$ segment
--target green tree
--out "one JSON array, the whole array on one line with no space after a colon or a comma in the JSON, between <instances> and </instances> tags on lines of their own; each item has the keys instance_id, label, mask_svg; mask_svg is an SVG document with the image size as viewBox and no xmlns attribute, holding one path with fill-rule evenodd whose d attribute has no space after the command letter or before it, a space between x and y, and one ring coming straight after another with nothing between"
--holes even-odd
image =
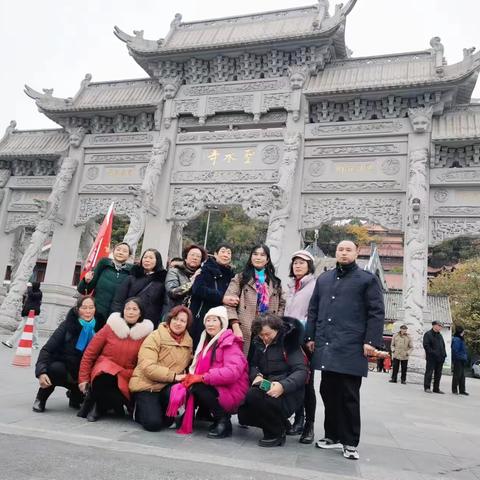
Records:
<instances>
[{"instance_id":1,"label":"green tree","mask_svg":"<svg viewBox=\"0 0 480 480\"><path fill-rule=\"evenodd\" d=\"M118 243L123 241L123 239L128 230L129 225L130 221L128 215L115 215L113 221L112 228L111 245L112 247ZM141 256L143 240L143 234L139 241L135 255L136 260Z\"/></svg>"},{"instance_id":2,"label":"green tree","mask_svg":"<svg viewBox=\"0 0 480 480\"><path fill-rule=\"evenodd\" d=\"M252 246L265 241L268 223L257 220L253 220L244 213L241 207L231 207L233 208L213 210L210 211L210 221L207 240L207 250L212 253L217 245L223 242L230 244L233 249L233 261L237 268L242 268L248 257L249 252ZM185 227L183 236L184 246L193 243L203 245L205 238L208 212L203 212L200 216L193 220Z\"/></svg>"},{"instance_id":3,"label":"green tree","mask_svg":"<svg viewBox=\"0 0 480 480\"><path fill-rule=\"evenodd\" d=\"M439 268L443 266L450 266L480 255L480 237L470 237L460 236L443 242L430 249L429 261L429 265L435 268Z\"/></svg>"},{"instance_id":4,"label":"green tree","mask_svg":"<svg viewBox=\"0 0 480 480\"><path fill-rule=\"evenodd\" d=\"M448 295L450 299L451 310L454 324L464 326L465 330L465 340L470 349L471 353L480 354L480 258L478 257L466 261L462 263L452 272L443 273L435 278L430 282L430 293Z\"/></svg>"}]
</instances>

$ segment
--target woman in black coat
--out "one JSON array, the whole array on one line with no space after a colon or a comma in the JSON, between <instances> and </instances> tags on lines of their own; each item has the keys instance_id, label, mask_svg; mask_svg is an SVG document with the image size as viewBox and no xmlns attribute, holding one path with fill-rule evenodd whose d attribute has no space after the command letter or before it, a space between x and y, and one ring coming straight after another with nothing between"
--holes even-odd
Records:
<instances>
[{"instance_id":1,"label":"woman in black coat","mask_svg":"<svg viewBox=\"0 0 480 480\"><path fill-rule=\"evenodd\" d=\"M193 348L195 349L199 341L201 334L204 329L204 318L206 313L212 308L223 305L223 298L226 291L234 274L230 264L232 255L231 247L226 244L221 244L215 249L214 258L210 257L205 261L201 267L201 271L193 282L190 309L193 315L193 321L191 329L189 331L193 340Z\"/></svg>"},{"instance_id":2,"label":"woman in black coat","mask_svg":"<svg viewBox=\"0 0 480 480\"><path fill-rule=\"evenodd\" d=\"M32 408L36 412L43 412L48 398L53 392L56 386L61 386L69 389L69 406L73 408L79 408L83 397L78 388L78 376L80 363L84 350L95 333L103 327L104 323L103 317L96 313L94 301L91 297L80 297L77 302L76 306L69 310L64 321L60 324L40 351L35 370L35 374L39 381L40 386Z\"/></svg>"},{"instance_id":3,"label":"woman in black coat","mask_svg":"<svg viewBox=\"0 0 480 480\"><path fill-rule=\"evenodd\" d=\"M264 436L258 443L261 447L272 447L285 445L287 419L303 404L305 388L308 374L308 369L305 355L301 348L303 337L303 327L298 320L288 317L281 318L275 315L267 313L256 318L252 325L252 335L253 339L249 356L250 377L251 385L244 403L239 409L238 414L239 422L243 425L249 425L262 428Z\"/></svg>"},{"instance_id":4,"label":"woman in black coat","mask_svg":"<svg viewBox=\"0 0 480 480\"><path fill-rule=\"evenodd\" d=\"M161 254L155 249L148 249L144 251L139 265L133 266L130 272L130 276L118 287L111 308L112 313L117 312L122 313L125 302L128 298L135 297L139 297L144 307L145 318L151 320L156 328L161 321L165 300L165 285L166 271L163 266Z\"/></svg>"}]
</instances>

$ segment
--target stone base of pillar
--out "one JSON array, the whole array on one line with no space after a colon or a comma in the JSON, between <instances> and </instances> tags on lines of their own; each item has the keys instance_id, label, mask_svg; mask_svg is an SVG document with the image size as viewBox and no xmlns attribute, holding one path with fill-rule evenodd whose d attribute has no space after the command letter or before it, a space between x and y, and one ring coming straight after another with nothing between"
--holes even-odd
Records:
<instances>
[{"instance_id":1,"label":"stone base of pillar","mask_svg":"<svg viewBox=\"0 0 480 480\"><path fill-rule=\"evenodd\" d=\"M75 305L78 293L74 287L61 285L42 283L41 288L43 293L43 297L40 316L39 318L38 325L39 332L41 336L50 335L65 318L68 311L71 307Z\"/></svg>"}]
</instances>

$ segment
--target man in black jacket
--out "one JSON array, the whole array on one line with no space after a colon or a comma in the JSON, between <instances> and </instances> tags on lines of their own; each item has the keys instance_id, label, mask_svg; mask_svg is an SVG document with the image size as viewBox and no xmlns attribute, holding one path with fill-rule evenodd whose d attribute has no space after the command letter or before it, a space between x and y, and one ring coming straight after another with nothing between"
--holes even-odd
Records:
<instances>
[{"instance_id":1,"label":"man in black jacket","mask_svg":"<svg viewBox=\"0 0 480 480\"><path fill-rule=\"evenodd\" d=\"M425 333L423 339L423 345L426 355L426 366L424 378L424 389L426 393L431 393L432 373L433 375L433 393L443 394L444 392L440 390L440 383L443 366L446 356L445 342L441 334L442 324L437 321L432 321L432 329Z\"/></svg>"},{"instance_id":2,"label":"man in black jacket","mask_svg":"<svg viewBox=\"0 0 480 480\"><path fill-rule=\"evenodd\" d=\"M307 347L313 354L312 363L315 369L322 371L320 390L325 409L325 418L324 422L325 436L315 444L320 448L343 448L344 457L350 459L359 459L357 448L360 437L360 389L362 378L367 376L368 370L367 356L375 353L375 348L383 343L384 306L382 289L376 276L359 268L355 261L358 255L357 246L351 241L343 241L338 244L336 252L337 265L334 270L326 271L318 279L309 306L306 335Z\"/></svg>"}]
</instances>

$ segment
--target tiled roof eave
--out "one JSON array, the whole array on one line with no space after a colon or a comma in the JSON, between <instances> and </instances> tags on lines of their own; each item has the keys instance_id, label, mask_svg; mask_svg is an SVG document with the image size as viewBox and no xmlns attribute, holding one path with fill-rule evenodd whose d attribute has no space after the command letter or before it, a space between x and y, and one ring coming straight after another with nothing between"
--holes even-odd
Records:
<instances>
[{"instance_id":1,"label":"tiled roof eave","mask_svg":"<svg viewBox=\"0 0 480 480\"><path fill-rule=\"evenodd\" d=\"M95 112L108 110L127 109L144 108L146 107L154 109L158 106L158 103L149 102L149 103L128 104L106 105L100 105L80 107L76 107L74 106L68 109L59 109L44 107L40 107L42 113L49 113L60 114L64 113L85 112Z\"/></svg>"},{"instance_id":2,"label":"tiled roof eave","mask_svg":"<svg viewBox=\"0 0 480 480\"><path fill-rule=\"evenodd\" d=\"M280 42L298 41L299 40L312 41L318 39L323 39L337 32L345 23L341 22L328 30L310 34L305 34L291 35L280 37L251 39L228 43L226 42L213 45L193 45L186 47L169 49L168 47L153 51L136 49L131 46L127 47L134 57L137 55L142 58L158 57L177 54L195 53L199 51L214 51L220 49L230 49L256 46L261 47L267 44L274 44Z\"/></svg>"}]
</instances>

